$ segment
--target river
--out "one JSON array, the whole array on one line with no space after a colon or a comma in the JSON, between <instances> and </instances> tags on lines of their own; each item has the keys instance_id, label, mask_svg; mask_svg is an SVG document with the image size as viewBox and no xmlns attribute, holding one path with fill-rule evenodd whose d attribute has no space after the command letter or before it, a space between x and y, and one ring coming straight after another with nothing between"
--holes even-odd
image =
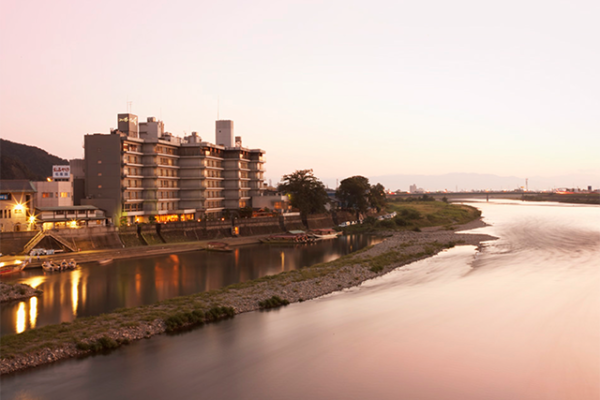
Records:
<instances>
[{"instance_id":1,"label":"river","mask_svg":"<svg viewBox=\"0 0 600 400\"><path fill-rule=\"evenodd\" d=\"M351 235L304 245L250 245L238 247L232 253L199 251L132 259L117 260L107 266L94 263L83 264L75 271L55 272L45 272L40 268L26 270L14 276L1 277L4 282L25 283L43 291L42 295L24 301L5 303L0 307L0 331L2 335L22 332L32 328L72 321L76 318L107 313L119 308L152 304L161 300L220 288L233 284L336 259L344 255L381 241L379 237L364 235Z\"/></svg>"},{"instance_id":2,"label":"river","mask_svg":"<svg viewBox=\"0 0 600 400\"><path fill-rule=\"evenodd\" d=\"M487 242L479 253L474 246L457 247L399 269L355 288L273 311L249 313L173 336L163 335L127 346L105 355L67 361L1 378L2 399L65 399L198 398L223 399L397 399L526 400L557 399L598 400L600 392L600 207L498 201L477 204L490 226L476 231L497 236L499 240Z\"/></svg>"}]
</instances>

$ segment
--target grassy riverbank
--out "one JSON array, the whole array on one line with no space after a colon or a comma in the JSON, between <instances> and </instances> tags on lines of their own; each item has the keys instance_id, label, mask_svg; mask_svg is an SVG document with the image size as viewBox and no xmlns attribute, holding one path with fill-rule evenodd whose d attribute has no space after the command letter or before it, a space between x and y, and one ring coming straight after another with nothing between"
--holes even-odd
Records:
<instances>
[{"instance_id":1,"label":"grassy riverbank","mask_svg":"<svg viewBox=\"0 0 600 400\"><path fill-rule=\"evenodd\" d=\"M397 216L392 219L380 221L373 217L369 217L360 225L353 225L343 229L349 233L363 233L374 232L383 230L402 231L411 230L418 231L423 228L432 227L442 227L451 231L457 225L465 224L479 218L481 214L480 210L470 206L458 204L451 204L439 201L407 201L397 200L388 202L385 211L389 213L396 212Z\"/></svg>"},{"instance_id":2,"label":"grassy riverbank","mask_svg":"<svg viewBox=\"0 0 600 400\"><path fill-rule=\"evenodd\" d=\"M433 255L445 248L464 243L476 245L491 238L485 235L457 234L449 230L425 228L423 232L405 231L392 232L385 241L375 246L347 255L336 260L233 285L221 289L165 300L152 305L120 309L110 313L77 319L73 322L47 326L0 338L0 370L2 374L67 358L115 348L135 340L178 329L231 317L235 314L262 309L275 303L297 302L311 299L336 291L355 286L366 280L388 272L402 265Z\"/></svg>"}]
</instances>

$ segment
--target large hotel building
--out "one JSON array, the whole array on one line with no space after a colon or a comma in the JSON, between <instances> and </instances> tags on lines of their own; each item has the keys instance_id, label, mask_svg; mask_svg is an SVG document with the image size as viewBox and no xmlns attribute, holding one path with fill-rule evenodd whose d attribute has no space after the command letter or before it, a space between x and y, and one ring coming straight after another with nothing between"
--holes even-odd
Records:
<instances>
[{"instance_id":1,"label":"large hotel building","mask_svg":"<svg viewBox=\"0 0 600 400\"><path fill-rule=\"evenodd\" d=\"M85 188L86 198L82 202L105 210L114 223L162 222L219 218L225 210L234 211L251 205L252 197L261 195L264 187L265 150L249 149L242 147L241 138L233 136L233 121L216 121L216 144L205 142L194 132L189 136L179 138L165 131L163 122L151 117L145 122L138 122L138 116L129 113L118 115L118 127L109 134L85 134Z\"/></svg>"}]
</instances>

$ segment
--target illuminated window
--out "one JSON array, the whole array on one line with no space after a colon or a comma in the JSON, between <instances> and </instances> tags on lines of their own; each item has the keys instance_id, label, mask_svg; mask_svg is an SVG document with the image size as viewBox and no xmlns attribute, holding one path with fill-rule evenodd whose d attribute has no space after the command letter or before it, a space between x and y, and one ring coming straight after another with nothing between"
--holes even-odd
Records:
<instances>
[{"instance_id":1,"label":"illuminated window","mask_svg":"<svg viewBox=\"0 0 600 400\"><path fill-rule=\"evenodd\" d=\"M98 160L97 162L98 164L102 164L102 160Z\"/></svg>"},{"instance_id":2,"label":"illuminated window","mask_svg":"<svg viewBox=\"0 0 600 400\"><path fill-rule=\"evenodd\" d=\"M60 192L60 197L62 198L66 198L68 197L68 193L66 192Z\"/></svg>"}]
</instances>

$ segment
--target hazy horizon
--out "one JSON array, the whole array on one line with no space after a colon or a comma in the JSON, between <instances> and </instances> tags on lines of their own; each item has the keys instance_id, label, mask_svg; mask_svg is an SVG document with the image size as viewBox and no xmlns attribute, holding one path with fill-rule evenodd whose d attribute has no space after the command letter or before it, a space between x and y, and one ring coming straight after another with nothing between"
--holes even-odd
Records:
<instances>
[{"instance_id":1,"label":"hazy horizon","mask_svg":"<svg viewBox=\"0 0 600 400\"><path fill-rule=\"evenodd\" d=\"M38 147L66 159L83 158L83 136L90 133L108 133L116 124L117 114L130 110L143 121L152 115L164 121L166 130L179 137L196 130L205 141L214 142L214 120L232 119L245 147L265 149L267 157L266 181L278 182L283 174L308 168L329 185L352 175L379 177L399 174L433 176L455 173L486 174L523 179L532 177L583 176L599 182L600 116L600 55L597 50L599 2L511 1L493 4L474 1L442 2L377 1L373 3L346 1L315 2L273 1L214 3L184 1L162 2L107 1L99 3L68 1L26 3L8 0L0 4L0 43L5 61L0 67L0 129L4 139ZM573 186L573 182L557 182L556 186ZM448 182L449 190L459 182Z\"/></svg>"}]
</instances>

